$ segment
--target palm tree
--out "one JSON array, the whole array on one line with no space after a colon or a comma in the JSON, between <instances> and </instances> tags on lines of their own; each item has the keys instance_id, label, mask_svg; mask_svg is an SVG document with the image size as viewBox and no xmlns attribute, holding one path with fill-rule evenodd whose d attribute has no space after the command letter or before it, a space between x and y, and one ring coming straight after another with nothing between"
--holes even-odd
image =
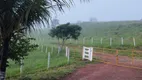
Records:
<instances>
[{"instance_id":1,"label":"palm tree","mask_svg":"<svg viewBox=\"0 0 142 80\"><path fill-rule=\"evenodd\" d=\"M2 44L2 48L0 50L0 80L4 80L5 78L5 74L7 65L7 61L9 54L8 52L9 48L9 43L13 33L15 33L13 32L19 30L32 31L30 30L35 28L35 23L36 24L44 24L49 22L50 18L51 15L50 15L52 11L50 10L56 10L63 11L63 6L69 6L69 3L72 3L72 0L0 0L0 39L2 40L0 40ZM40 27L41 26L36 26L36 27Z\"/></svg>"},{"instance_id":2,"label":"palm tree","mask_svg":"<svg viewBox=\"0 0 142 80\"><path fill-rule=\"evenodd\" d=\"M63 4L67 4L67 2L63 0L64 1L60 0L0 0L0 31L2 43L2 48L0 52L0 80L4 80L5 79L5 75L7 64L7 59L9 55L8 51L9 49L9 43L13 33L15 32L13 31L24 29L25 31L27 30L31 31L30 30L35 28L35 24L44 24L49 22L50 18L51 10L54 10L54 6L58 6L57 7L61 12L62 10Z\"/></svg>"}]
</instances>

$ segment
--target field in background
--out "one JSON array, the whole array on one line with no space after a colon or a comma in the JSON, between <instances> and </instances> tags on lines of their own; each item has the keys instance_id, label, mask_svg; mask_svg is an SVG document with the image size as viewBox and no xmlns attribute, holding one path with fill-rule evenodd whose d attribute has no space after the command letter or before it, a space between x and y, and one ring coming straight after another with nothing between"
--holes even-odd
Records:
<instances>
[{"instance_id":1,"label":"field in background","mask_svg":"<svg viewBox=\"0 0 142 80\"><path fill-rule=\"evenodd\" d=\"M77 24L80 25L82 28L82 33L78 40L77 41L73 40L69 40L68 39L67 44L78 45L94 46L96 47L113 48L126 49L131 48L142 49L142 22L140 21L113 21L111 22L84 22ZM52 38L48 36L49 29L47 27L46 29L42 29L39 31L38 32L36 31L33 32L32 35L33 36L37 39L37 42L41 42L41 44L44 44L43 40L49 40L45 42L47 43L55 43L58 41L54 38ZM135 38L135 42L136 46L134 46L133 39L134 38ZM110 44L110 38L112 38L111 47ZM123 44L122 46L121 39L122 37L123 39ZM83 38L85 37L85 42L83 42ZM93 42L92 40L93 37ZM102 38L102 43L101 41ZM54 44L50 44L52 45Z\"/></svg>"}]
</instances>

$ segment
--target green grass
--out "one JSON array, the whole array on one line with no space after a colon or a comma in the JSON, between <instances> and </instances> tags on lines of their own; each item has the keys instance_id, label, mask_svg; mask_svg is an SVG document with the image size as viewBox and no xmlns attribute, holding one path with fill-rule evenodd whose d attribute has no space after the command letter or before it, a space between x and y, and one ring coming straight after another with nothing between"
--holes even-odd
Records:
<instances>
[{"instance_id":1,"label":"green grass","mask_svg":"<svg viewBox=\"0 0 142 80\"><path fill-rule=\"evenodd\" d=\"M29 73L31 73L38 70L42 69L46 69L47 67L47 63L48 53L42 52L39 50L37 50L32 52L28 55L30 56L25 57L24 63L23 74L23 75ZM67 59L63 54L65 53L63 53L59 55L57 55L57 51L55 49L53 54L52 52L51 55L51 62L50 66L51 68L54 67L63 65L67 63ZM20 66L18 64L14 64L14 62L10 61L9 68L8 66L7 73L7 77L10 77L16 75L14 74L19 75ZM49 52L49 47L48 50ZM56 63L57 62L59 63Z\"/></svg>"},{"instance_id":2,"label":"green grass","mask_svg":"<svg viewBox=\"0 0 142 80\"><path fill-rule=\"evenodd\" d=\"M142 22L140 21L114 21L110 22L84 22L79 24L82 28L81 36L80 36L78 41L78 45L84 45L88 46L103 47L108 48L110 47L109 43L109 39L112 38L112 44L111 48L120 48L120 47L129 49L134 47L133 44L133 37L135 37L136 43L136 44L135 48L138 49L142 49L141 47L142 45ZM46 40L50 40L48 41L53 43L56 42L56 39L51 39L48 35L49 29L43 29L45 30L41 30L42 34L40 34L36 32L33 33L33 37L34 36L39 39L40 38L44 38ZM125 45L121 46L121 37L125 38L124 39L124 44ZM83 37L87 37L86 38L85 44L81 44L83 43ZM103 44L101 45L100 41L101 37L103 40ZM71 41L72 44L76 44L76 41L74 40ZM94 38L93 43L91 43L91 37L93 37ZM69 39L67 43L70 43ZM40 40L37 42L41 42L41 40ZM37 34L39 35L41 36L37 36ZM44 42L43 42L41 43L46 43Z\"/></svg>"},{"instance_id":3,"label":"green grass","mask_svg":"<svg viewBox=\"0 0 142 80\"><path fill-rule=\"evenodd\" d=\"M29 55L25 60L25 62L23 76L21 79L28 78L30 78L30 80L55 80L64 76L70 73L76 69L77 68L82 66L86 64L87 63L83 61L82 62L81 55L81 54L77 52L73 51L71 53L70 58L70 62L68 63L64 53L63 52L59 55L56 55L56 53L51 54L51 65L49 69L47 69L47 57L45 53L40 53L40 55L38 51L35 51ZM11 63L11 64L7 71L7 80L14 80L20 78L19 69L19 67L15 64ZM86 62L88 63L89 63L91 62Z\"/></svg>"},{"instance_id":4,"label":"green grass","mask_svg":"<svg viewBox=\"0 0 142 80\"><path fill-rule=\"evenodd\" d=\"M77 68L75 67L81 66L85 64L82 60L81 62L81 55L78 54L81 52L82 46L86 46L95 47L94 50L99 51L103 51L100 49L96 49L96 47L111 49L127 50L129 51L121 51L120 50L119 55L127 56L131 57L131 53L132 49L135 48L135 50L142 50L142 22L140 21L116 21L112 22L94 22L96 23L90 22L84 22L80 24L79 25L83 28L81 36L79 38L77 44L75 40L68 40L66 43L66 45L71 46L80 46L79 49L75 48L76 49L71 49L72 54L71 55L71 59L70 64L67 63L67 59L65 56L65 52L61 52L63 53L59 55L57 55L57 51L58 50L54 49L54 53L51 54L51 64L49 69L47 69L47 57L48 53L45 53L45 47L45 46L49 46L48 48L48 52L51 52L51 48L53 47L57 48L57 40L56 38L52 38L48 36L49 29L45 29L40 31L36 31L31 33L31 36L36 38L36 41L30 42L32 43L36 43L40 45L40 46L44 46L43 49L44 51L42 52L41 53L41 48L35 51L31 52L30 52L29 56L25 57L24 63L23 74L24 78L32 78L32 80L52 80L57 79L64 76L69 73L70 73ZM19 78L20 74L19 68L20 66L16 64L12 61L10 61L9 65L10 65L7 69L7 79L11 80L14 79L14 80ZM141 53L140 52L136 52L135 51L134 56L141 59L142 57ZM114 50L105 50L104 52L108 53L115 54L116 51ZM133 44L133 37L135 37L136 41L136 46L134 47ZM110 47L109 42L110 37L113 39L112 44ZM121 45L121 37L125 38L124 39L124 45ZM86 37L85 44L83 44L83 37ZM100 41L102 37L103 39L102 45ZM94 38L93 42L93 44L91 38L93 37ZM77 53L75 52L73 51L77 51Z\"/></svg>"}]
</instances>

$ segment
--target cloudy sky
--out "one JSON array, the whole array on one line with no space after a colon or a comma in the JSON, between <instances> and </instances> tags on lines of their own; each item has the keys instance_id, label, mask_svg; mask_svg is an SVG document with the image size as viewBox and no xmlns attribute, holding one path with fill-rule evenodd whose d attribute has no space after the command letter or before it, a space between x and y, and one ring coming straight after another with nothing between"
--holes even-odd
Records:
<instances>
[{"instance_id":1,"label":"cloudy sky","mask_svg":"<svg viewBox=\"0 0 142 80\"><path fill-rule=\"evenodd\" d=\"M58 11L57 15L58 13L57 17L60 21L60 23L72 22L73 23L79 21L87 21L92 17L94 17L98 19L98 21L112 21L129 20L140 20L142 17L142 0L91 0L90 2L84 3L80 3L80 1L78 0L74 0L75 6L73 6L69 9L65 9L65 13L59 13Z\"/></svg>"}]
</instances>

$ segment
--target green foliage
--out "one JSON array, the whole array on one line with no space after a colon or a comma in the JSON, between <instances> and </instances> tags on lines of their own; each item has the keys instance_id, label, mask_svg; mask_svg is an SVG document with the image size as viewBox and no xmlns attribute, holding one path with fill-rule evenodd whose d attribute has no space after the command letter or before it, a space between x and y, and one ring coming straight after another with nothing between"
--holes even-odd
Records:
<instances>
[{"instance_id":1,"label":"green foliage","mask_svg":"<svg viewBox=\"0 0 142 80\"><path fill-rule=\"evenodd\" d=\"M34 50L38 47L38 45L30 43L32 40L36 40L34 38L30 38L28 37L24 34L20 32L15 32L11 40L10 39L10 44L9 49L10 47L8 58L11 59L16 62L20 63L20 60L25 58L24 57L24 56L28 56L28 53Z\"/></svg>"},{"instance_id":2,"label":"green foliage","mask_svg":"<svg viewBox=\"0 0 142 80\"><path fill-rule=\"evenodd\" d=\"M78 37L79 37L81 33L81 29L82 29L80 26L71 24L69 23L64 24L60 25L55 28L52 28L49 33L49 36L54 37L65 40L72 38L73 39L78 39Z\"/></svg>"}]
</instances>

